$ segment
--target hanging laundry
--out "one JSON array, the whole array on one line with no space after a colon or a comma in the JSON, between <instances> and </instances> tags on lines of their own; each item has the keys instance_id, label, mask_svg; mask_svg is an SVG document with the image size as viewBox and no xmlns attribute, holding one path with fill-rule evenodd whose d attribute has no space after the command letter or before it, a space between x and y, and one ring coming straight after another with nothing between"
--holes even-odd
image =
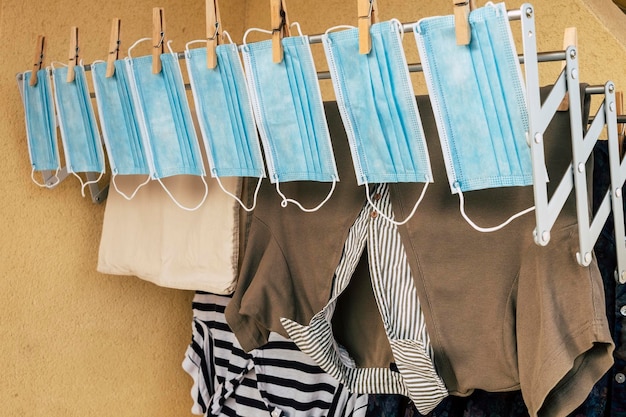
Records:
<instances>
[{"instance_id":1,"label":"hanging laundry","mask_svg":"<svg viewBox=\"0 0 626 417\"><path fill-rule=\"evenodd\" d=\"M358 185L366 184L365 191L370 205L376 207L369 194L369 183L410 182L425 182L424 193L432 180L432 176L426 143L401 41L402 26L396 19L386 22L373 24L369 30L371 49L367 54L360 54L359 30L355 28L336 32L329 29L322 39L337 100L350 145ZM412 217L421 200L417 201L412 212L403 222ZM381 213L388 221L402 224L392 219Z\"/></svg>"},{"instance_id":2,"label":"hanging laundry","mask_svg":"<svg viewBox=\"0 0 626 417\"><path fill-rule=\"evenodd\" d=\"M120 193L109 193L100 238L96 270L101 273L124 276L133 276L165 288L208 291L220 294L228 294L233 292L237 278L238 242L238 204L219 190L214 180L210 179L208 201L195 211L190 212L181 210L173 204L157 182L151 182L142 187L132 201L127 201ZM194 199L203 192L201 184L192 178L176 178L171 185L171 191L183 199ZM235 178L227 178L224 185L239 190L241 180ZM133 184L129 176L119 176L119 186L125 189Z\"/></svg>"},{"instance_id":3,"label":"hanging laundry","mask_svg":"<svg viewBox=\"0 0 626 417\"><path fill-rule=\"evenodd\" d=\"M186 45L185 57L195 106L212 177L216 178L222 189L239 201L239 197L234 195L223 187L220 178L229 176L248 177L265 178L265 171L257 132L254 121L244 74L237 47L234 43L218 45L216 49L217 65L212 69L207 69L207 48L188 49L191 42ZM253 203L250 210L254 208Z\"/></svg>"},{"instance_id":4,"label":"hanging laundry","mask_svg":"<svg viewBox=\"0 0 626 417\"><path fill-rule=\"evenodd\" d=\"M316 417L365 417L368 396L351 393L341 384L321 369L305 354L299 351L294 342L272 333L268 344L249 353L244 353L228 326L223 311L230 301L229 297L197 292L193 300L192 341L187 350L182 367L192 378L194 382L191 393L194 401L192 412L199 415L224 416L236 415L240 416L295 417L299 416Z\"/></svg>"},{"instance_id":5,"label":"hanging laundry","mask_svg":"<svg viewBox=\"0 0 626 417\"><path fill-rule=\"evenodd\" d=\"M181 210L173 204L158 182L152 181L142 187L130 202L121 193L110 193L107 200L100 239L97 267L97 272L126 276L134 276L162 287L189 290L207 291L218 294L231 294L234 290L237 280L239 253L239 206L233 199L222 193L213 178L209 178L207 201L194 211ZM171 192L183 201L195 201L203 192L203 184L192 176L175 176L168 184ZM224 178L224 185L239 194L242 186L240 177ZM121 189L129 189L136 185L136 180L130 176L120 175L117 180Z\"/></svg>"},{"instance_id":6,"label":"hanging laundry","mask_svg":"<svg viewBox=\"0 0 626 417\"><path fill-rule=\"evenodd\" d=\"M88 185L96 182L101 178L105 171L104 151L89 92L84 68L81 64L73 67L74 77L73 81L67 81L69 66L52 67L52 76L54 88L54 94L67 169L77 177L81 183L81 191L84 197L84 188ZM78 173L100 173L98 179L84 182Z\"/></svg>"},{"instance_id":7,"label":"hanging laundry","mask_svg":"<svg viewBox=\"0 0 626 417\"><path fill-rule=\"evenodd\" d=\"M614 231L614 218L610 215L601 232L595 245L594 250L603 279L605 296L606 313L611 331L615 349L613 353L614 364L607 373L605 394L609 397L604 399L608 401L605 417L615 417L623 415L626 410L626 340L624 336L626 331L626 286L615 279L615 272L617 268L616 243ZM611 184L609 164L609 154L607 141L601 140L595 144L593 152L594 165L593 170L593 213L597 210Z\"/></svg>"},{"instance_id":8,"label":"hanging laundry","mask_svg":"<svg viewBox=\"0 0 626 417\"><path fill-rule=\"evenodd\" d=\"M449 395L445 385L435 370L430 343L421 306L410 269L407 265L406 254L396 225L383 220L369 204L365 204L350 230L343 251L343 255L335 272L332 294L328 304L304 326L284 317L281 322L290 336L302 351L310 355L323 369L342 383L352 392L373 393L391 393L402 394L410 398L421 413L425 414L433 410L441 400ZM332 319L339 296L346 290L360 261L368 264L367 258L370 266L366 271L371 277L371 288L382 319L384 329L394 360L394 367L358 367L347 352L337 342L332 330ZM387 216L391 216L391 203L387 184L379 184L374 191L378 199L379 210L385 210Z\"/></svg>"},{"instance_id":9,"label":"hanging laundry","mask_svg":"<svg viewBox=\"0 0 626 417\"><path fill-rule=\"evenodd\" d=\"M528 122L524 87L519 63L504 3L487 5L470 12L471 40L468 46L457 46L453 15L422 19L414 26L414 30L446 164L448 179L452 193L495 187L531 185L532 181L532 167L529 146L525 140Z\"/></svg>"},{"instance_id":10,"label":"hanging laundry","mask_svg":"<svg viewBox=\"0 0 626 417\"><path fill-rule=\"evenodd\" d=\"M276 185L276 190L282 197L281 205L285 207L288 203L293 203L305 211L315 211L320 209L330 198L339 179L325 115L315 67L308 38L304 36L292 36L283 38L281 44L284 51L282 61L277 63L272 60L272 40L250 43L246 42L247 34L260 29L249 29L246 33L242 50L252 105L263 145L265 157L271 183ZM332 188L322 201L313 208L306 208L298 201L290 199L280 189L281 183L293 181L333 182Z\"/></svg>"},{"instance_id":11,"label":"hanging laundry","mask_svg":"<svg viewBox=\"0 0 626 417\"><path fill-rule=\"evenodd\" d=\"M540 247L533 240L534 219L526 217L493 234L476 234L459 215L456 200L447 183L444 157L439 146L430 146L434 182L420 207L423 213L398 228L430 339L435 367L450 395L467 396L477 389L489 392L522 389L530 416L566 414L578 407L612 364L613 345L606 319L601 278L595 261L583 268L571 259L577 244L576 203L571 198L555 224L551 245ZM275 212L277 198L268 187L261 187L258 206L252 219L237 287L226 312L227 321L245 350L265 344L270 330L284 334L280 319L285 318L296 323L309 323L324 307L331 296L336 268L341 258L346 237L364 204L363 194L355 183L337 190L334 200L344 200L340 210L303 216L294 211ZM529 186L480 190L467 195L474 216L483 222L501 219L503 211L515 211L533 201L533 191ZM549 169L562 173L571 162L569 113L559 112L545 132ZM416 183L389 183L391 207L396 215L403 217L418 198L421 186ZM326 113L341 173L346 172L344 134L337 104L326 103ZM435 119L428 105L429 97L418 97L425 136L434 145L439 141ZM349 344L351 357L368 358L367 347L354 340ZM302 186L297 195L306 195L310 190ZM361 316L358 309L350 314L355 320ZM304 230L320 230L315 235L307 234ZM380 264L382 259L373 259L370 264ZM368 303L358 308L372 308Z\"/></svg>"},{"instance_id":12,"label":"hanging laundry","mask_svg":"<svg viewBox=\"0 0 626 417\"><path fill-rule=\"evenodd\" d=\"M125 59L126 67L131 85L135 110L141 130L144 148L147 153L148 164L151 178L157 180L172 199L181 208L187 210L196 210L204 203L207 193L206 183L204 179L205 172L201 152L191 116L177 55L172 52L157 55L162 70L155 74L152 72L153 56L131 57L130 52L142 39L129 49L129 56ZM182 205L171 193L161 179L177 175L192 175L200 178L205 187L205 191L199 203L192 207Z\"/></svg>"},{"instance_id":13,"label":"hanging laundry","mask_svg":"<svg viewBox=\"0 0 626 417\"><path fill-rule=\"evenodd\" d=\"M112 172L112 182L116 190L128 199L132 198L140 188L150 180L150 170L148 164L146 150L142 140L136 112L132 100L132 94L124 62L117 59L114 64L115 72L112 77L106 77L107 65L104 61L94 62L91 67L94 88L103 136ZM146 181L142 182L129 196L118 188L116 180L118 175L146 175Z\"/></svg>"},{"instance_id":14,"label":"hanging laundry","mask_svg":"<svg viewBox=\"0 0 626 417\"><path fill-rule=\"evenodd\" d=\"M518 212L496 226L487 227L479 226L466 214L464 192L486 188L533 185L531 153L527 141L528 117L521 71L504 3L490 4L472 11L469 15L471 34L469 45L458 45L455 29L455 15L431 17L420 20L414 27L414 33L420 55L438 130L451 192L458 195L460 212L469 224L479 232L496 232L517 218L534 210L534 204Z\"/></svg>"},{"instance_id":15,"label":"hanging laundry","mask_svg":"<svg viewBox=\"0 0 626 417\"><path fill-rule=\"evenodd\" d=\"M54 104L52 90L50 82L50 69L39 69L37 73L37 84L31 85L33 73L28 71L23 74L22 89L22 94L25 116L25 121L29 154L32 169L31 178L35 184L44 187L50 187L50 184L41 183L35 179L34 175L36 171L50 170L55 172L54 185L58 184L58 173L61 165L58 146Z\"/></svg>"},{"instance_id":16,"label":"hanging laundry","mask_svg":"<svg viewBox=\"0 0 626 417\"><path fill-rule=\"evenodd\" d=\"M373 24L371 28L372 48L370 54L359 54L358 32L357 28L334 32L327 32L322 38L337 99L350 144L358 184L400 182L432 182L427 148L401 41L401 25L397 20Z\"/></svg>"}]
</instances>

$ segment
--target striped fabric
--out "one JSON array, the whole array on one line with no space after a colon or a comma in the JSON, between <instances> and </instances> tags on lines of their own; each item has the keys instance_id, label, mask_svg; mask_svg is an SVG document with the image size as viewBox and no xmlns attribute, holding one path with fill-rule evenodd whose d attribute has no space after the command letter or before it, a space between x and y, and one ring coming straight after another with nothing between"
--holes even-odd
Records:
<instances>
[{"instance_id":1,"label":"striped fabric","mask_svg":"<svg viewBox=\"0 0 626 417\"><path fill-rule=\"evenodd\" d=\"M415 403L417 409L423 414L430 412L448 393L443 382L435 371L429 339L423 315L403 246L396 226L379 216L372 216L374 209L367 203L350 230L345 244L342 258L336 270L331 299L325 308L314 316L307 327L285 318L280 321L288 333L302 351L310 355L320 367L344 384L350 391L360 393L399 394L407 396ZM333 338L331 321L339 295L346 289L355 270L362 252L367 248L373 290L399 373L387 368L357 368L351 360L345 358L350 356ZM387 184L380 184L375 190L378 208L385 215L392 217L391 206Z\"/></svg>"},{"instance_id":2,"label":"striped fabric","mask_svg":"<svg viewBox=\"0 0 626 417\"><path fill-rule=\"evenodd\" d=\"M209 416L290 417L345 416L364 417L367 410L368 395L351 394L344 386L327 374L289 340L275 333L270 334L270 342L260 348L247 353L242 350L224 317L224 310L230 298L226 296L197 292L193 302L193 312L192 341L188 348L182 367L194 380L191 394L194 401L192 414Z\"/></svg>"}]
</instances>

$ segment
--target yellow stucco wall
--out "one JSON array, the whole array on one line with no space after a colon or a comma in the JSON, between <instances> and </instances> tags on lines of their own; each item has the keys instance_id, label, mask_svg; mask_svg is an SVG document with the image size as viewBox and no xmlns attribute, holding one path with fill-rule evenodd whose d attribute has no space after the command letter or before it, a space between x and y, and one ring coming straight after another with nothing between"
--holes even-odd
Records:
<instances>
[{"instance_id":1,"label":"yellow stucco wall","mask_svg":"<svg viewBox=\"0 0 626 417\"><path fill-rule=\"evenodd\" d=\"M191 336L191 292L160 288L132 277L108 276L95 272L104 207L81 197L77 178L69 177L55 190L42 190L31 182L22 109L15 77L15 73L31 68L37 34L47 35L47 60L67 61L70 27L79 26L81 56L88 62L106 58L111 20L114 16L122 19L122 41L125 48L140 37L152 36L151 19L153 6L164 7L168 34L176 50L182 50L186 41L204 37L204 3L190 0L135 1L3 0L1 4L0 38L7 40L0 45L0 130L0 185L2 200L0 207L0 415L9 417L30 416L176 417L191 415L191 380L182 370L181 363ZM222 13L224 25L240 39L243 22L240 16L245 1L231 1Z\"/></svg>"},{"instance_id":2,"label":"yellow stucco wall","mask_svg":"<svg viewBox=\"0 0 626 417\"><path fill-rule=\"evenodd\" d=\"M151 7L165 7L168 33L178 51L186 41L204 36L204 2L164 0L157 4L143 0L128 1L4 0L0 4L0 98L0 186L2 202L0 206L0 414L4 416L40 416L165 417L190 415L191 401L189 394L191 382L180 366L191 332L191 292L160 288L131 277L106 276L95 271L104 207L81 197L77 180L70 177L52 192L32 185L25 137L23 113L14 75L30 67L37 34L47 35L49 59L67 61L69 26L80 26L81 56L88 62L106 57L111 17L121 17L124 45L151 34ZM578 26L582 81L600 85L610 78L619 86L626 86L626 51L580 0L539 0L533 3L537 13L539 50L560 50L563 29L569 26ZM292 1L288 4L291 21L299 21L305 34L317 34L334 25L356 23L356 2L344 0ZM239 43L245 28L253 26L269 28L269 1L221 0L223 23ZM397 18L406 23L431 15L450 14L450 1L379 0L381 19ZM546 64L540 68L542 83L549 83L556 77L560 64ZM419 61L410 35L405 39L410 62ZM319 44L313 48L320 71L327 68ZM325 98L332 98L332 89L328 81L322 83ZM414 76L417 93L426 93L419 75ZM519 8L520 1L508 2L508 8Z\"/></svg>"}]
</instances>

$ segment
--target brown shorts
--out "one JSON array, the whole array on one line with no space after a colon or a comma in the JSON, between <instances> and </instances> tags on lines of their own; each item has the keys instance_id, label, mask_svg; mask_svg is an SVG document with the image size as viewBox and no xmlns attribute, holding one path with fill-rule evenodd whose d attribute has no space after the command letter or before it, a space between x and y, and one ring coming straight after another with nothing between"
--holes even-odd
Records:
<instances>
[{"instance_id":1,"label":"brown shorts","mask_svg":"<svg viewBox=\"0 0 626 417\"><path fill-rule=\"evenodd\" d=\"M400 230L422 306L434 353L436 367L451 394L468 395L475 389L502 391L521 389L531 415L565 415L583 402L593 385L612 364L612 344L605 313L601 278L595 261L587 268L576 264L577 224L574 202L571 197L552 230L552 241L544 248L533 242L534 214L526 214L498 232L483 234L472 229L460 215L458 197L450 193L435 125L428 97L417 97L428 145L434 178L414 218ZM256 209L251 220L237 289L226 313L227 319L243 347L248 350L265 343L269 330L285 334L280 323L281 316L306 325L329 299L332 280L349 229L363 205L365 190L357 186L342 124L335 103L326 103L325 107L341 180L332 198L317 213L304 213L295 207L280 208L280 199L267 180L263 184ZM533 205L532 187L514 187L465 192L466 213L480 226L498 225L512 215ZM388 366L389 349L379 323L370 321L369 331L348 331L335 337L351 349L351 355L369 366ZM565 112L556 115L545 135L547 167L553 182L557 184L571 160L569 141L569 114ZM333 321L342 321L334 329L368 329L361 320L377 310L375 304L353 302L349 309L338 306ZM391 196L396 218L405 219L422 189L422 184L391 184ZM301 202L322 201L329 185L317 183L288 183L280 187Z\"/></svg>"}]
</instances>

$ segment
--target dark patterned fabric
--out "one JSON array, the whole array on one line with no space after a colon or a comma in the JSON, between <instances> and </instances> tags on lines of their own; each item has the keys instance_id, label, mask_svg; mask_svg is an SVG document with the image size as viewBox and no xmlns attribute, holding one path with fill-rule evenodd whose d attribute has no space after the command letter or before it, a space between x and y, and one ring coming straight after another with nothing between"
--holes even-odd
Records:
<instances>
[{"instance_id":1,"label":"dark patterned fabric","mask_svg":"<svg viewBox=\"0 0 626 417\"><path fill-rule=\"evenodd\" d=\"M626 416L626 388L624 379L626 374L626 328L624 324L625 315L621 313L620 309L626 305L626 285L619 284L615 279L616 262L615 241L612 215L610 215L601 233L595 246L595 250L599 268L602 275L605 292L607 316L615 345L614 356L615 363L605 378L607 384L606 391L607 401L609 405L606 410L605 417L621 417ZM594 175L593 210L596 210L608 189L610 182L608 155L608 145L606 141L599 141L594 148Z\"/></svg>"},{"instance_id":2,"label":"dark patterned fabric","mask_svg":"<svg viewBox=\"0 0 626 417\"><path fill-rule=\"evenodd\" d=\"M427 417L528 417L528 412L520 391L494 393L477 390L471 396L464 398L451 396L443 400L435 410L429 413ZM423 417L406 397L399 395L370 395L368 404L366 417ZM622 414L608 414L612 408L606 408L609 377L608 373L596 384L584 403L573 412L569 417L588 417L617 416L621 417L625 415L622 407Z\"/></svg>"},{"instance_id":3,"label":"dark patterned fabric","mask_svg":"<svg viewBox=\"0 0 626 417\"><path fill-rule=\"evenodd\" d=\"M528 417L529 415L520 391L516 391L501 393L493 393L477 390L471 395L465 398L450 396L443 400L435 410L427 415L427 417ZM612 404L612 407L607 407L609 374L607 374L596 384L584 403L571 413L569 417L621 417L626 416L625 409L616 404ZM423 417L406 397L398 395L370 395L366 417ZM610 414L612 408L615 412Z\"/></svg>"}]
</instances>

